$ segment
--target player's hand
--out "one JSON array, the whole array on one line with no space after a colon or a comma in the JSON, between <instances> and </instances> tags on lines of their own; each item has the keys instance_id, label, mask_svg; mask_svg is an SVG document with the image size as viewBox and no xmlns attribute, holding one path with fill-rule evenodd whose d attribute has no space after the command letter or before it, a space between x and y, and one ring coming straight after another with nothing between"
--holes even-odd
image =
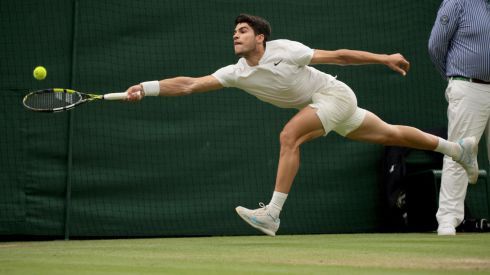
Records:
<instances>
[{"instance_id":1,"label":"player's hand","mask_svg":"<svg viewBox=\"0 0 490 275\"><path fill-rule=\"evenodd\" d=\"M404 76L406 75L410 68L410 64L401 54L397 53L398 54L394 54L388 55L387 59L386 64L389 68L399 73Z\"/></svg>"},{"instance_id":2,"label":"player's hand","mask_svg":"<svg viewBox=\"0 0 490 275\"><path fill-rule=\"evenodd\" d=\"M137 101L141 100L144 96L143 87L139 84L137 85L132 86L126 90L127 96L127 101Z\"/></svg>"}]
</instances>

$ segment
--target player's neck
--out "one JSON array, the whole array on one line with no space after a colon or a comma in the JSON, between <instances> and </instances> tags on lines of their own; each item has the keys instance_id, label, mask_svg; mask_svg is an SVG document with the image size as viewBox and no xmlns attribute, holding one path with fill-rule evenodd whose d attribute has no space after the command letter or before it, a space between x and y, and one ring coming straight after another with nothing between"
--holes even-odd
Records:
<instances>
[{"instance_id":1,"label":"player's neck","mask_svg":"<svg viewBox=\"0 0 490 275\"><path fill-rule=\"evenodd\" d=\"M265 51L264 47L258 47L253 51L252 51L245 55L243 55L248 65L252 67L258 65L265 52Z\"/></svg>"}]
</instances>

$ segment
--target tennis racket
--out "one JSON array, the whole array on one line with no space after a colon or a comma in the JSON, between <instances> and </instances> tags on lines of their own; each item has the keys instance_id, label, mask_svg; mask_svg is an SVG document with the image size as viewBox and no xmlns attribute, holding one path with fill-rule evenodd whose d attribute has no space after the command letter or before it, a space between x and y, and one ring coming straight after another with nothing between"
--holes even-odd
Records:
<instances>
[{"instance_id":1,"label":"tennis racket","mask_svg":"<svg viewBox=\"0 0 490 275\"><path fill-rule=\"evenodd\" d=\"M100 100L124 100L128 97L126 92L116 93L110 93L102 95L83 93L71 89L57 88L52 88L50 89L44 89L31 92L24 97L23 104L29 110L41 112L58 112L70 110L79 105L88 102Z\"/></svg>"}]
</instances>

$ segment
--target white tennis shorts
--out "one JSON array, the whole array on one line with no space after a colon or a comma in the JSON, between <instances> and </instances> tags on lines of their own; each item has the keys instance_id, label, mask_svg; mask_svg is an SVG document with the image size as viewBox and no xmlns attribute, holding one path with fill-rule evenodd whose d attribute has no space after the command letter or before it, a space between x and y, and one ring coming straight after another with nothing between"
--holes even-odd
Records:
<instances>
[{"instance_id":1,"label":"white tennis shorts","mask_svg":"<svg viewBox=\"0 0 490 275\"><path fill-rule=\"evenodd\" d=\"M343 136L347 135L361 125L366 115L366 110L362 109L357 106L357 100L355 95L351 88L342 82L334 79L331 84L323 90L312 95L312 102L309 106L317 109L316 113L321 121L326 135L332 130Z\"/></svg>"}]
</instances>

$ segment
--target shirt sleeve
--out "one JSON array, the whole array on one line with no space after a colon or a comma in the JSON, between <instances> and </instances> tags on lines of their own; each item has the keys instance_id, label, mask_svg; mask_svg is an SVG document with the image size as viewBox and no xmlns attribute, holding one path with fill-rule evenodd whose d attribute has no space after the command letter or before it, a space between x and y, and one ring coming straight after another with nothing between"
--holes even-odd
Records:
<instances>
[{"instance_id":1,"label":"shirt sleeve","mask_svg":"<svg viewBox=\"0 0 490 275\"><path fill-rule=\"evenodd\" d=\"M300 66L305 66L309 64L313 56L314 50L303 44L299 42L293 41L288 41L288 45L287 46L290 53L290 55L291 61Z\"/></svg>"},{"instance_id":2,"label":"shirt sleeve","mask_svg":"<svg viewBox=\"0 0 490 275\"><path fill-rule=\"evenodd\" d=\"M214 73L212 74L220 83L222 85L225 87L232 87L235 81L235 72L235 65L230 65L225 67L221 68Z\"/></svg>"},{"instance_id":3,"label":"shirt sleeve","mask_svg":"<svg viewBox=\"0 0 490 275\"><path fill-rule=\"evenodd\" d=\"M457 0L444 0L439 9L429 40L429 46L428 44L430 58L443 77L446 78L446 60L451 41L459 26L462 9L460 2Z\"/></svg>"}]
</instances>

